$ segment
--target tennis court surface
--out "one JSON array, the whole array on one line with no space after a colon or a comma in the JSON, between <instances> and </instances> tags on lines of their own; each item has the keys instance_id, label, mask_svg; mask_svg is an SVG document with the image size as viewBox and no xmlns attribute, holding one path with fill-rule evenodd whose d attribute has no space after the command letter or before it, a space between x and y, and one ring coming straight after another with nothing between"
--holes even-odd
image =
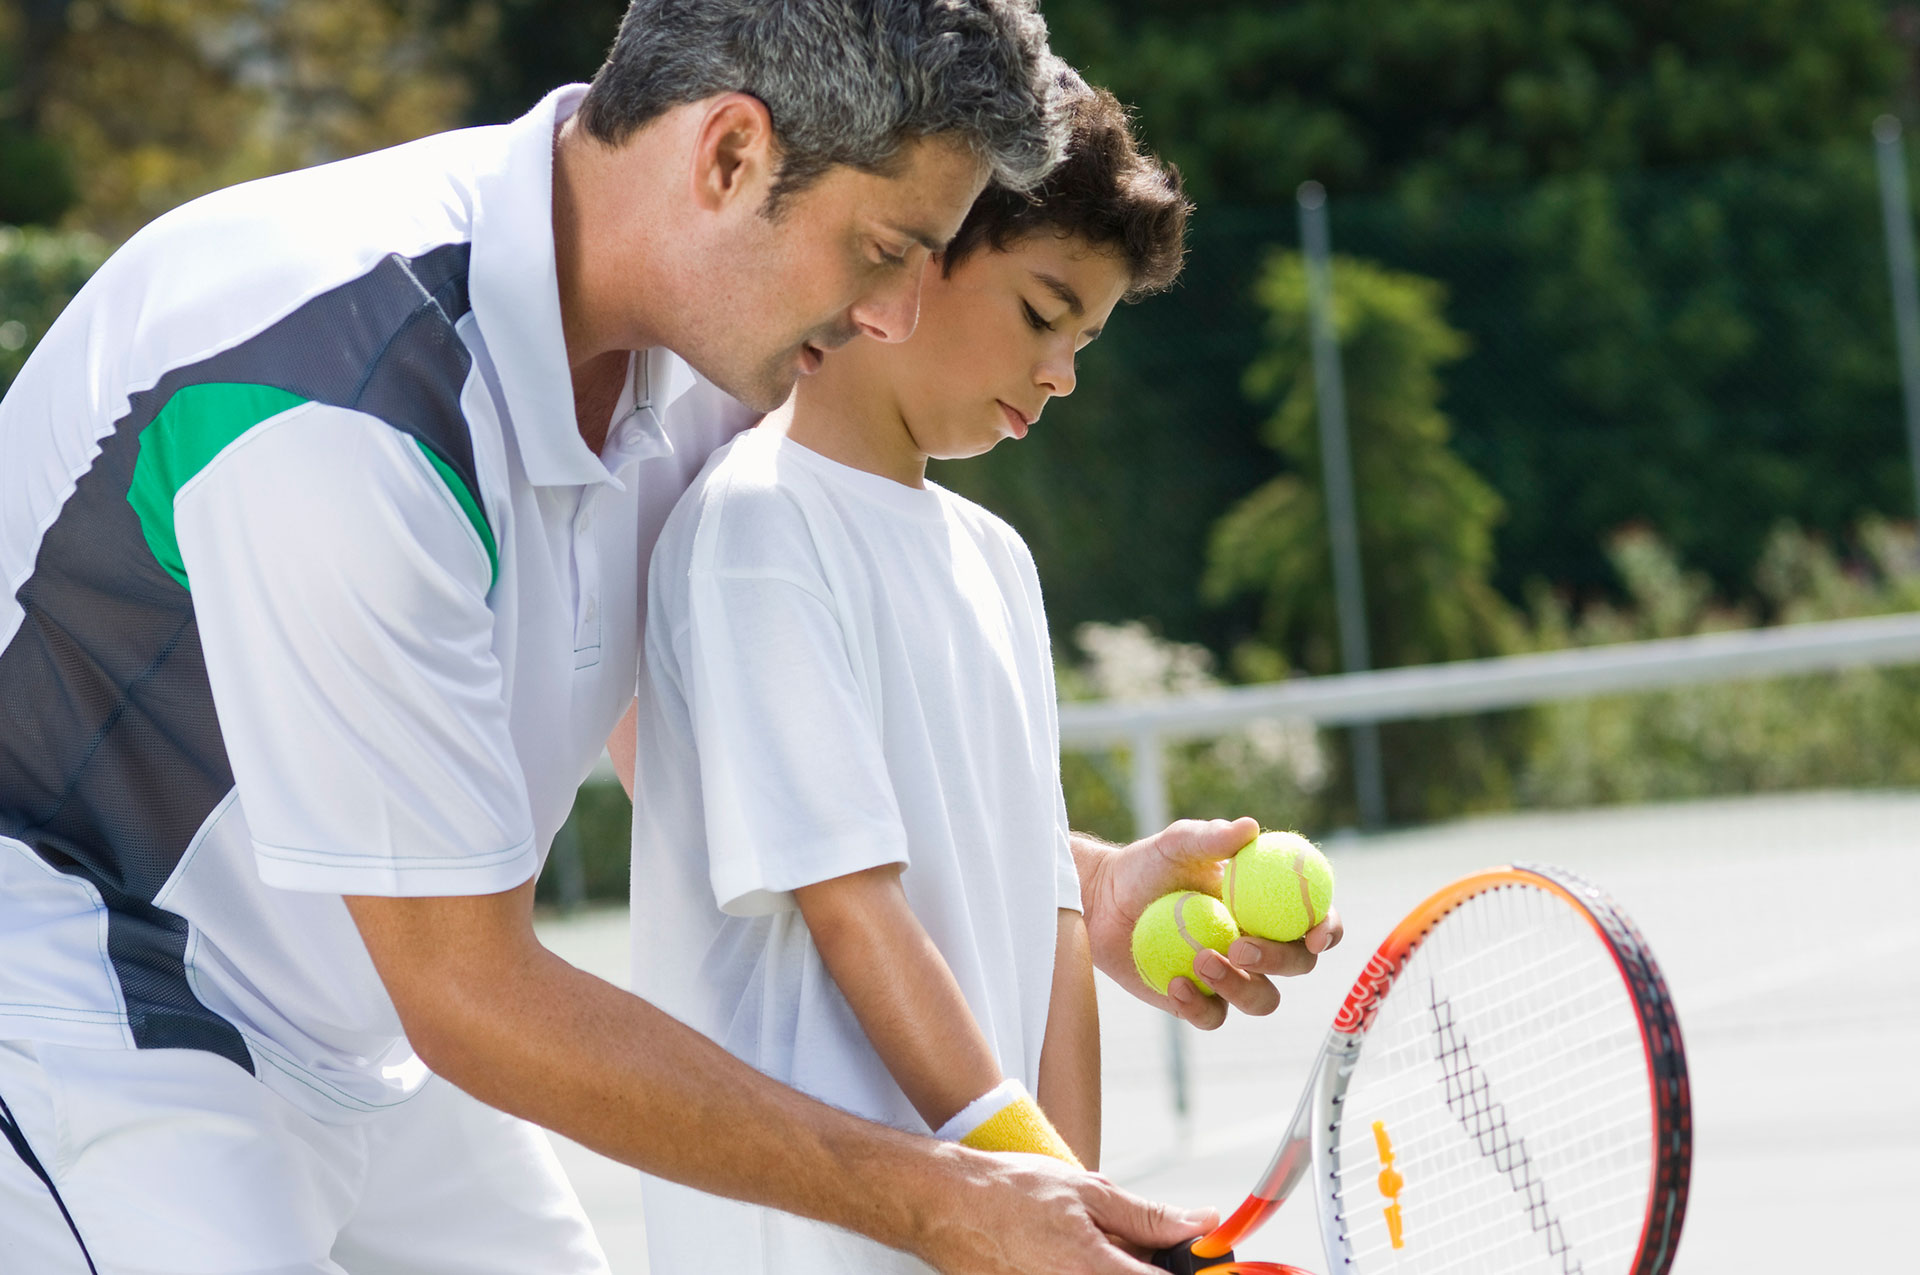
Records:
<instances>
[{"instance_id":1,"label":"tennis court surface","mask_svg":"<svg viewBox=\"0 0 1920 1275\"><path fill-rule=\"evenodd\" d=\"M1397 919L1438 885L1478 867L1519 860L1558 863L1605 887L1636 921L1660 958L1681 1016L1693 1082L1695 1144L1691 1200L1675 1271L1690 1275L1827 1270L1912 1270L1913 1165L1920 1162L1920 794L1845 792L1497 816L1329 843L1348 937L1311 978L1289 982L1281 1009L1265 1020L1236 1020L1215 1034L1186 1033L1192 1107L1187 1137L1173 1111L1167 1030L1161 1016L1102 983L1106 1170L1118 1180L1150 1196L1231 1209L1268 1161L1336 1006L1372 949ZM558 1139L554 1140L620 1275L647 1272L635 1173ZM542 921L541 937L561 955L613 981L626 982L626 914L604 910ZM1326 1270L1311 1207L1304 1199L1284 1209L1240 1254Z\"/></svg>"}]
</instances>

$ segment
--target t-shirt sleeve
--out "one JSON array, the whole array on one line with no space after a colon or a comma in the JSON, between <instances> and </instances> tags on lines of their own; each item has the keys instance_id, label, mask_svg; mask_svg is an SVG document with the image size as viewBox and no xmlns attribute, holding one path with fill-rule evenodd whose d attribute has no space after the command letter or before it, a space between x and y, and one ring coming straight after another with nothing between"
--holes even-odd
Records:
<instances>
[{"instance_id":1,"label":"t-shirt sleeve","mask_svg":"<svg viewBox=\"0 0 1920 1275\"><path fill-rule=\"evenodd\" d=\"M711 882L717 905L732 915L757 915L791 908L794 888L878 866L909 861L904 826L882 751L877 705L857 670L840 614L819 573L786 564L692 570L685 625L674 635L699 762Z\"/></svg>"},{"instance_id":2,"label":"t-shirt sleeve","mask_svg":"<svg viewBox=\"0 0 1920 1275\"><path fill-rule=\"evenodd\" d=\"M493 653L492 566L487 545L413 439L362 413L310 403L256 428L223 451L173 498L175 525L220 726L264 881L280 888L331 893L424 896L494 893L522 884L539 867L525 785L511 738L500 667Z\"/></svg>"},{"instance_id":3,"label":"t-shirt sleeve","mask_svg":"<svg viewBox=\"0 0 1920 1275\"><path fill-rule=\"evenodd\" d=\"M1062 780L1058 695L1044 613L1040 603L1039 584L1029 556L1027 573L1041 652L1044 686L1043 700L1046 712L1055 799L1055 831L1054 835L1056 898L1056 908L1084 911L1078 871L1071 849L1071 827Z\"/></svg>"}]
</instances>

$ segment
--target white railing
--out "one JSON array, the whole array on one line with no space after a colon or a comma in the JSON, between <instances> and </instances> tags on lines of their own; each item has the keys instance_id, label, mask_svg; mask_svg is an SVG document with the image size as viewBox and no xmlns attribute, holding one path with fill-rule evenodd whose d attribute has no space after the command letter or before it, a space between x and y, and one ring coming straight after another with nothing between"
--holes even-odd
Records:
<instances>
[{"instance_id":1,"label":"white railing","mask_svg":"<svg viewBox=\"0 0 1920 1275\"><path fill-rule=\"evenodd\" d=\"M1466 661L1309 678L1127 702L1071 702L1060 706L1061 746L1078 752L1126 748L1132 753L1132 805L1137 829L1152 830L1167 824L1167 797L1162 751L1167 742L1221 735L1262 720L1295 719L1330 726L1448 716L1686 685L1920 662L1920 613L1903 613Z\"/></svg>"},{"instance_id":2,"label":"white railing","mask_svg":"<svg viewBox=\"0 0 1920 1275\"><path fill-rule=\"evenodd\" d=\"M1920 662L1920 612L1756 629L1293 680L1128 702L1072 702L1060 706L1061 747L1081 752L1126 748L1131 754L1130 802L1136 829L1142 834L1167 826L1169 813L1163 746L1172 741L1218 736L1262 720L1293 719L1329 726L1440 717L1679 686ZM1191 1140L1187 1034L1177 1020L1168 1018L1167 1061L1179 1146Z\"/></svg>"}]
</instances>

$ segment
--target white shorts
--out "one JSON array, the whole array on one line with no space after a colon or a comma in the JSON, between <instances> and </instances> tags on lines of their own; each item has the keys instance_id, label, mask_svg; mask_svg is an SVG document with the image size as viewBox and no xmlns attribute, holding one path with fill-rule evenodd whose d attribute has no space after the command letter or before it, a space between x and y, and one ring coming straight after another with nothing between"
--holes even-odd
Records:
<instances>
[{"instance_id":1,"label":"white shorts","mask_svg":"<svg viewBox=\"0 0 1920 1275\"><path fill-rule=\"evenodd\" d=\"M650 1271L665 1275L714 1270L732 1275L938 1275L934 1268L905 1253L883 1247L870 1239L817 1222L759 1206L703 1193L688 1187L645 1175L642 1190Z\"/></svg>"},{"instance_id":2,"label":"white shorts","mask_svg":"<svg viewBox=\"0 0 1920 1275\"><path fill-rule=\"evenodd\" d=\"M94 1050L0 1040L0 1096L68 1209L99 1275L609 1275L606 1260L543 1132L434 1078L409 1102L361 1122L331 1126L306 1116L226 1059L194 1050ZM48 1188L4 1138L0 1138L0 1264L8 1275L88 1275L88 1262Z\"/></svg>"}]
</instances>

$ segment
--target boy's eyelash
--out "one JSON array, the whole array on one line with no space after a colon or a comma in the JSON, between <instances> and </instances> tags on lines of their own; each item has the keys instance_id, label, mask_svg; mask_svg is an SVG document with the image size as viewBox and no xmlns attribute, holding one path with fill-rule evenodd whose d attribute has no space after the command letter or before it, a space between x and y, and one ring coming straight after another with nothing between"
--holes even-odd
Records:
<instances>
[{"instance_id":1,"label":"boy's eyelash","mask_svg":"<svg viewBox=\"0 0 1920 1275\"><path fill-rule=\"evenodd\" d=\"M1031 305L1023 300L1022 304L1028 321L1036 330L1050 331L1054 330L1054 324L1044 320Z\"/></svg>"},{"instance_id":2,"label":"boy's eyelash","mask_svg":"<svg viewBox=\"0 0 1920 1275\"><path fill-rule=\"evenodd\" d=\"M900 265L905 263L908 255L904 252L897 254L888 251L886 247L876 244L875 248L882 264L891 265Z\"/></svg>"}]
</instances>

